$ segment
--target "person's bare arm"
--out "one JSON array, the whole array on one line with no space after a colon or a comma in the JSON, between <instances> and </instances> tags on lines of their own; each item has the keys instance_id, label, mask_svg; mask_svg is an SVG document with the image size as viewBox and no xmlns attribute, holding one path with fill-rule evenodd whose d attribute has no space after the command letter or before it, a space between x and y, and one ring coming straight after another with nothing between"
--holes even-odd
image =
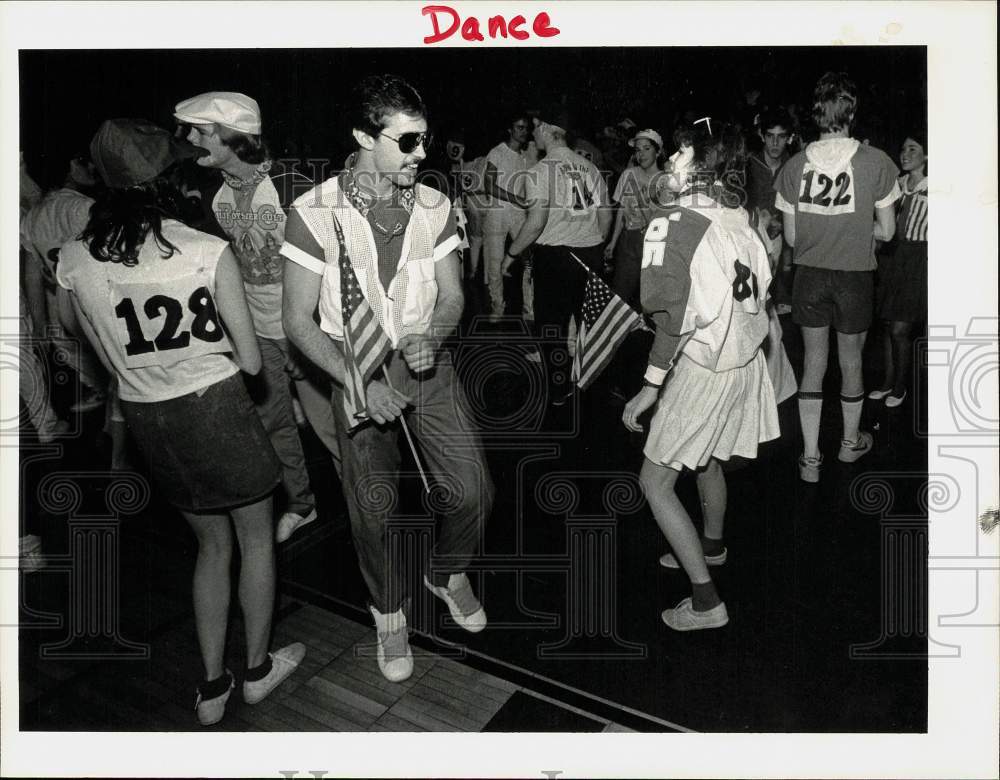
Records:
<instances>
[{"instance_id":1,"label":"person's bare arm","mask_svg":"<svg viewBox=\"0 0 1000 780\"><path fill-rule=\"evenodd\" d=\"M795 215L785 213L783 221L783 234L785 242L789 247L794 248L795 244Z\"/></svg>"},{"instance_id":2,"label":"person's bare arm","mask_svg":"<svg viewBox=\"0 0 1000 780\"><path fill-rule=\"evenodd\" d=\"M524 209L526 205L524 201L509 191L499 186L497 182L498 174L498 170L493 163L487 161L484 177L484 189L486 193L499 199L510 203Z\"/></svg>"},{"instance_id":3,"label":"person's bare arm","mask_svg":"<svg viewBox=\"0 0 1000 780\"><path fill-rule=\"evenodd\" d=\"M215 281L215 299L220 316L226 327L233 350L233 359L242 371L255 376L260 370L262 361L258 342L250 312L247 304L240 270L231 249L227 247L222 253L216 266Z\"/></svg>"},{"instance_id":4,"label":"person's bare arm","mask_svg":"<svg viewBox=\"0 0 1000 780\"><path fill-rule=\"evenodd\" d=\"M876 208L875 213L874 238L879 241L886 242L892 240L895 232L896 222L894 204L883 208Z\"/></svg>"},{"instance_id":5,"label":"person's bare arm","mask_svg":"<svg viewBox=\"0 0 1000 780\"><path fill-rule=\"evenodd\" d=\"M287 337L305 356L339 383L343 384L345 378L344 359L330 336L323 332L313 318L313 313L317 308L322 280L321 276L291 260L286 260L284 266L283 287L282 322Z\"/></svg>"}]
</instances>

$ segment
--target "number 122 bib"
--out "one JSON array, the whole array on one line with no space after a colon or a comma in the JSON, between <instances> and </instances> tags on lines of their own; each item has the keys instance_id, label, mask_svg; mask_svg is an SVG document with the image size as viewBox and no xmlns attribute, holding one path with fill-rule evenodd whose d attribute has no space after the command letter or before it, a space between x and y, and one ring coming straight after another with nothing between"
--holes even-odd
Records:
<instances>
[{"instance_id":1,"label":"number 122 bib","mask_svg":"<svg viewBox=\"0 0 1000 780\"><path fill-rule=\"evenodd\" d=\"M842 214L853 214L855 209L854 169L850 163L841 171L831 174L818 169L809 160L804 165L798 202L798 212L830 216Z\"/></svg>"}]
</instances>

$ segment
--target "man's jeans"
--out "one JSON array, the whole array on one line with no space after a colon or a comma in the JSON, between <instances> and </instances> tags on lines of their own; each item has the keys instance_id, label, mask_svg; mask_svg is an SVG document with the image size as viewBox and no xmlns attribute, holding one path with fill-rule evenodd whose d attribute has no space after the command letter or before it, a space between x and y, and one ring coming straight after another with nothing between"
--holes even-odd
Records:
<instances>
[{"instance_id":1,"label":"man's jeans","mask_svg":"<svg viewBox=\"0 0 1000 780\"><path fill-rule=\"evenodd\" d=\"M450 355L442 352L434 369L417 376L410 372L401 354L393 351L384 369L395 389L411 398L413 405L403 414L417 444L429 478L443 494L437 510L441 515L432 556L437 562L427 577L436 585L446 585L450 574L463 572L478 550L485 522L492 509L494 490L479 436L466 412L467 400L450 363ZM399 420L383 427L369 421L349 435L343 408L343 388L334 382L333 403L340 440L344 488L360 567L375 607L384 614L398 611L404 603L407 578L392 553L388 523L396 516L401 448L407 446Z\"/></svg>"}]
</instances>

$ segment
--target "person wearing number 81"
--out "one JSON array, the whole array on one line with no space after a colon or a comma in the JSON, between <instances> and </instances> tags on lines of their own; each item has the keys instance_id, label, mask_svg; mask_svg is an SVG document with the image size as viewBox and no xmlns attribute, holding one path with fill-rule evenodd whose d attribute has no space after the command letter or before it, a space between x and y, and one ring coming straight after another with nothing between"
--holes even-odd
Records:
<instances>
[{"instance_id":1,"label":"person wearing number 81","mask_svg":"<svg viewBox=\"0 0 1000 780\"><path fill-rule=\"evenodd\" d=\"M641 391L626 404L622 420L629 430L641 432L638 416L657 403L650 425L640 480L655 519L673 550L659 559L664 568L683 569L692 583L692 595L661 615L671 629L686 631L721 627L728 622L728 613L714 586L707 567L724 564L727 552L721 541L726 504L726 485L720 462L734 456L756 458L758 444L779 436L776 401L761 346L768 333L769 323L765 305L771 274L766 252L739 203L734 188L743 182L732 177L745 166L745 143L736 131L712 134L709 120L700 120L692 129L682 128L674 137L682 149L672 157L666 185L681 195L675 204L654 215L645 235L640 283L643 310L653 318L657 329ZM704 534L700 537L675 491L675 483L684 469L695 471L704 515Z\"/></svg>"},{"instance_id":2,"label":"person wearing number 81","mask_svg":"<svg viewBox=\"0 0 1000 780\"><path fill-rule=\"evenodd\" d=\"M197 156L197 148L174 139L167 131L143 120L117 119L103 122L91 144L92 158L109 189L96 200L81 238L62 246L56 281L68 291L81 327L110 373L118 379L123 415L161 495L183 514L200 545L193 581L195 621L205 676L198 689L195 711L203 726L221 721L235 680L223 663L230 596L230 565L234 530L241 554L239 593L246 629L246 665L242 694L248 704L262 700L297 667L306 650L300 642L268 654L275 589L274 543L271 528L271 495L280 478L280 466L239 375L259 372L262 362L236 261L225 241L189 228L176 219L182 199L165 174L178 159Z\"/></svg>"},{"instance_id":3,"label":"person wearing number 81","mask_svg":"<svg viewBox=\"0 0 1000 780\"><path fill-rule=\"evenodd\" d=\"M859 430L863 401L862 352L874 310L875 241L891 241L895 230L894 204L901 194L896 180L899 170L885 153L849 137L857 106L857 90L845 73L826 73L818 82L814 90L813 118L820 130L820 138L786 163L775 180L776 208L784 213L783 228L786 243L793 248L793 262L797 266L792 295L793 320L801 327L805 351L803 373L798 396L799 412L804 448L798 464L802 481L818 483L823 459L819 446L823 378L827 369L830 326L836 331L841 377L841 405L843 428L838 460L853 463L869 452L873 445L872 434Z\"/></svg>"}]
</instances>

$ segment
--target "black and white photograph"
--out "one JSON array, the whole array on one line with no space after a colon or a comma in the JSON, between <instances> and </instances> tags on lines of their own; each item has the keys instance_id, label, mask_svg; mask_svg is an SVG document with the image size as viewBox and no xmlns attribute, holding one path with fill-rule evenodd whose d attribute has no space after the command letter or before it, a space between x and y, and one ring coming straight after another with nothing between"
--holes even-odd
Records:
<instances>
[{"instance_id":1,"label":"black and white photograph","mask_svg":"<svg viewBox=\"0 0 1000 780\"><path fill-rule=\"evenodd\" d=\"M1000 560L997 510L996 3L377 3L6 4L1 8L3 145L2 426L2 748L3 776L470 776L997 777Z\"/></svg>"}]
</instances>

